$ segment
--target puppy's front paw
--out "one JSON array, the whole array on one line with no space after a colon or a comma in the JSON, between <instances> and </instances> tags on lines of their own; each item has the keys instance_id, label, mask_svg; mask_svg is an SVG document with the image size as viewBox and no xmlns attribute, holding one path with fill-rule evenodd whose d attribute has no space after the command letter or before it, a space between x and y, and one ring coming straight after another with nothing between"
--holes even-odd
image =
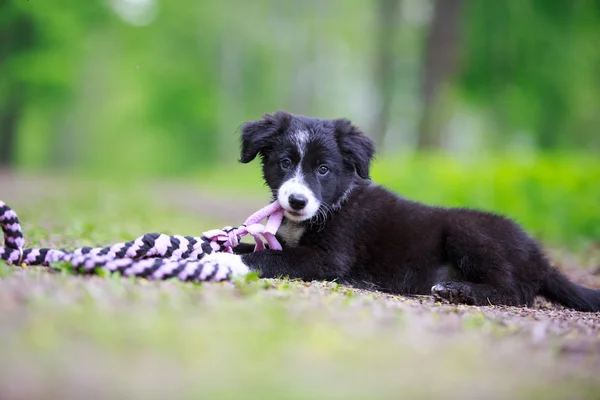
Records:
<instances>
[{"instance_id":1,"label":"puppy's front paw","mask_svg":"<svg viewBox=\"0 0 600 400\"><path fill-rule=\"evenodd\" d=\"M249 272L249 268L242 261L241 256L223 252L216 252L204 256L201 261L202 271L199 277L199 280L204 281L221 281L227 279L227 277L232 277L244 275Z\"/></svg>"},{"instance_id":2,"label":"puppy's front paw","mask_svg":"<svg viewBox=\"0 0 600 400\"><path fill-rule=\"evenodd\" d=\"M451 303L458 304L462 303L465 304L472 304L472 293L471 286L467 284L459 282L444 282L434 285L431 289L431 293L435 298L440 299L446 300Z\"/></svg>"}]
</instances>

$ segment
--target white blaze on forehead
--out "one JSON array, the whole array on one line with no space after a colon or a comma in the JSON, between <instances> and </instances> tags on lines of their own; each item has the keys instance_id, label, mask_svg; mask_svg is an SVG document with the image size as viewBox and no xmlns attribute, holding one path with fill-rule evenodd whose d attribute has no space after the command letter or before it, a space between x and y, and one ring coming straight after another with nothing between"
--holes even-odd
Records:
<instances>
[{"instance_id":1,"label":"white blaze on forehead","mask_svg":"<svg viewBox=\"0 0 600 400\"><path fill-rule=\"evenodd\" d=\"M293 136L293 139L296 144L298 150L300 155L300 161L302 160L306 151L306 143L307 145L309 135L307 131L300 130L302 131L296 131Z\"/></svg>"}]
</instances>

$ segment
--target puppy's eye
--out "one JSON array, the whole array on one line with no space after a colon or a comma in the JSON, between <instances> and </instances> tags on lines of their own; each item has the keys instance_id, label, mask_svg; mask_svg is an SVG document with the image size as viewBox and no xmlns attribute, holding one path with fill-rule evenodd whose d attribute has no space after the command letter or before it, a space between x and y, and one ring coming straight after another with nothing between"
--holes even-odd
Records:
<instances>
[{"instance_id":1,"label":"puppy's eye","mask_svg":"<svg viewBox=\"0 0 600 400\"><path fill-rule=\"evenodd\" d=\"M319 166L317 171L320 175L324 175L328 173L329 169L326 165L323 165Z\"/></svg>"},{"instance_id":2,"label":"puppy's eye","mask_svg":"<svg viewBox=\"0 0 600 400\"><path fill-rule=\"evenodd\" d=\"M280 161L280 165L282 169L287 169L291 167L291 161L288 159L284 159Z\"/></svg>"}]
</instances>

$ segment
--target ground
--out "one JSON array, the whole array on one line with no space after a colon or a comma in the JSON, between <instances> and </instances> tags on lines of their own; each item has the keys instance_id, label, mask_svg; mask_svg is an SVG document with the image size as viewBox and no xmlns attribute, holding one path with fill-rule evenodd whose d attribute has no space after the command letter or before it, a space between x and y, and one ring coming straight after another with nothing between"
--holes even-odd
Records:
<instances>
[{"instance_id":1,"label":"ground","mask_svg":"<svg viewBox=\"0 0 600 400\"><path fill-rule=\"evenodd\" d=\"M0 399L158 398L271 398L276 399L325 398L355 399L396 398L570 398L600 398L600 313L578 313L541 301L534 308L457 306L438 303L428 296L404 297L354 289L331 282L309 282L248 279L234 283L195 285L173 281L155 282L108 277L82 277L35 268L16 268L0 264ZM266 196L222 196L196 185L180 183L110 184L74 178L36 177L4 173L0 175L0 198L12 206L20 216L29 245L71 248L86 245L104 245L127 240L151 231L197 235L204 230L242 222L248 214L265 204ZM593 248L577 254L561 249L552 249L552 258L571 278L592 287L600 287L600 250Z\"/></svg>"}]
</instances>

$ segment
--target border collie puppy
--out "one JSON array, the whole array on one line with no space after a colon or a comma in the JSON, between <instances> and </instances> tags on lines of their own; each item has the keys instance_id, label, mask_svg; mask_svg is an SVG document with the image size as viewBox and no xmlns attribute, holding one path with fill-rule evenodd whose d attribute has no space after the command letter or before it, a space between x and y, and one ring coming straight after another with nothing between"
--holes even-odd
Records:
<instances>
[{"instance_id":1,"label":"border collie puppy","mask_svg":"<svg viewBox=\"0 0 600 400\"><path fill-rule=\"evenodd\" d=\"M570 308L583 311L600 311L600 291L582 287L572 282L549 264L538 244L515 223L503 217L485 212L465 209L432 207L405 199L371 182L369 175L370 164L375 152L373 142L347 119L319 119L293 115L282 111L242 124L241 163L249 163L259 155L262 161L264 179L284 210L284 221L277 235L283 247L282 252L270 249L252 253L253 245L241 245L235 249L235 254L217 253L206 256L203 262L232 269L235 275L257 270L264 278L287 277L305 280L337 280L361 287L369 287L397 294L433 295L451 302L475 305L531 305L537 294Z\"/></svg>"}]
</instances>

